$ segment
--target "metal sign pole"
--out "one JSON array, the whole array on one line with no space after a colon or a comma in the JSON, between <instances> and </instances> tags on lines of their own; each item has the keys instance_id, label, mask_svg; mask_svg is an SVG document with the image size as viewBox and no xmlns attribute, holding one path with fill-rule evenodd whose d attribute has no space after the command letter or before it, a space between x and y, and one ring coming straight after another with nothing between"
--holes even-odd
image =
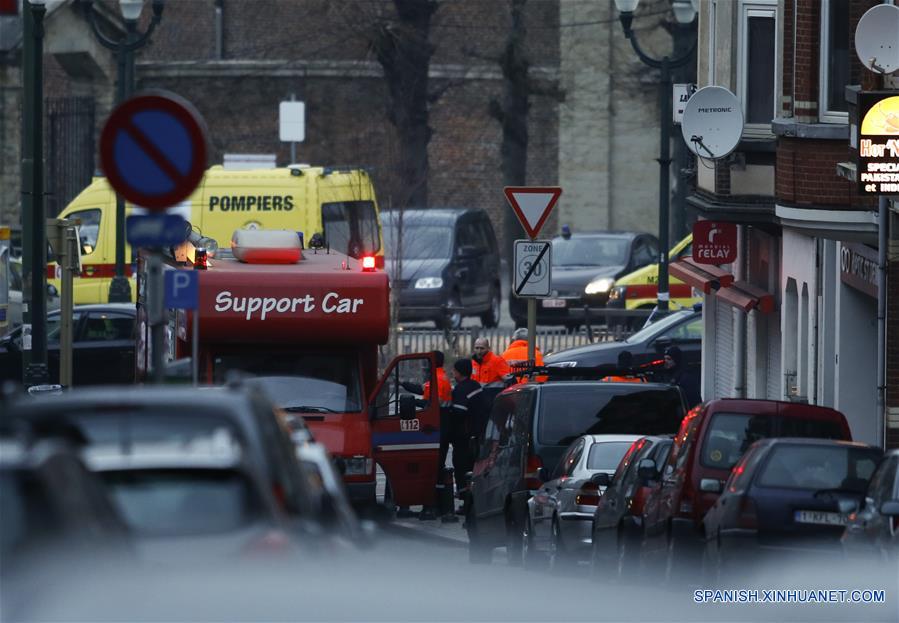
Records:
<instances>
[{"instance_id":1,"label":"metal sign pole","mask_svg":"<svg viewBox=\"0 0 899 623\"><path fill-rule=\"evenodd\" d=\"M527 301L527 319L528 341L528 362L536 362L536 343L536 298L530 297ZM532 242L535 238L531 236Z\"/></svg>"},{"instance_id":2,"label":"metal sign pole","mask_svg":"<svg viewBox=\"0 0 899 623\"><path fill-rule=\"evenodd\" d=\"M199 308L193 309L192 330L192 368L193 372L192 379L194 387L198 386L199 370L198 351L199 353L199 341L198 337L199 331Z\"/></svg>"},{"instance_id":3,"label":"metal sign pole","mask_svg":"<svg viewBox=\"0 0 899 623\"><path fill-rule=\"evenodd\" d=\"M62 231L63 239L62 252L60 258L61 269L60 332L60 376L59 383L65 387L72 387L73 380L73 274L77 265L76 253L80 253L80 247L74 226L65 224Z\"/></svg>"},{"instance_id":4,"label":"metal sign pole","mask_svg":"<svg viewBox=\"0 0 899 623\"><path fill-rule=\"evenodd\" d=\"M150 254L148 265L148 313L151 330L152 358L152 379L154 384L161 384L164 379L164 333L166 324L164 317L164 303L163 299L164 289L162 261L157 251Z\"/></svg>"}]
</instances>

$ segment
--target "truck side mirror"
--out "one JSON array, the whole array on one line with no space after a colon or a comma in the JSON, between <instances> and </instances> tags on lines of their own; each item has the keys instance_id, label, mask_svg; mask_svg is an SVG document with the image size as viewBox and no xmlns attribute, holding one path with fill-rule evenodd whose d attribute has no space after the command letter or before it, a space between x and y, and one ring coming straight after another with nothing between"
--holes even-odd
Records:
<instances>
[{"instance_id":1,"label":"truck side mirror","mask_svg":"<svg viewBox=\"0 0 899 623\"><path fill-rule=\"evenodd\" d=\"M414 395L408 394L399 395L399 414L401 420L411 420L416 418L416 404Z\"/></svg>"}]
</instances>

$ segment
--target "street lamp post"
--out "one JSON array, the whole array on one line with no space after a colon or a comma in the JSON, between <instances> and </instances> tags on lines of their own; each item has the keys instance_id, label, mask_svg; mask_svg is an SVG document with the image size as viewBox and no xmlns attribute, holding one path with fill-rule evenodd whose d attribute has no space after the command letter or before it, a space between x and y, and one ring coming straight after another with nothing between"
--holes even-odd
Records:
<instances>
[{"instance_id":1,"label":"street lamp post","mask_svg":"<svg viewBox=\"0 0 899 623\"><path fill-rule=\"evenodd\" d=\"M22 121L24 139L21 168L22 182L23 246L25 250L23 257L23 381L26 386L48 383L47 361L46 308L46 227L44 211L43 120L42 58L43 52L43 22L46 11L45 0L30 0L28 13L23 16L23 98Z\"/></svg>"},{"instance_id":2,"label":"street lamp post","mask_svg":"<svg viewBox=\"0 0 899 623\"><path fill-rule=\"evenodd\" d=\"M130 97L134 89L134 52L146 44L161 19L165 0L152 0L153 17L146 32L142 34L137 33L137 23L143 8L144 0L119 0L120 9L126 25L125 36L118 40L111 39L99 30L93 8L93 0L81 0L93 32L102 45L116 53L117 67L117 104L120 104ZM115 261L115 274L110 285L109 302L130 302L132 297L129 279L125 275L125 201L118 193L116 199L115 240L116 244Z\"/></svg>"},{"instance_id":3,"label":"street lamp post","mask_svg":"<svg viewBox=\"0 0 899 623\"><path fill-rule=\"evenodd\" d=\"M653 58L644 52L637 41L632 29L633 14L639 4L639 0L615 0L625 37L629 40L637 55L644 64L661 71L660 86L660 119L661 133L659 162L660 168L659 197L659 237L660 249L657 304L658 312L664 314L669 310L669 277L668 272L670 243L669 238L670 171L670 126L672 122L672 87L671 70L684 65L692 59L696 44L695 39L689 50L682 55L673 57L667 55L660 59ZM691 23L697 13L689 0L673 0L672 6L675 18L681 24Z\"/></svg>"}]
</instances>

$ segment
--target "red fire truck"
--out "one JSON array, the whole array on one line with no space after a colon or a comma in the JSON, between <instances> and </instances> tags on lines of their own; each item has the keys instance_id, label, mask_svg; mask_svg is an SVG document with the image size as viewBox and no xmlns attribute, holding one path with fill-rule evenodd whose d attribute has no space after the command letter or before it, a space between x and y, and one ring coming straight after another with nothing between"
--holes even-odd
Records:
<instances>
[{"instance_id":1,"label":"red fire truck","mask_svg":"<svg viewBox=\"0 0 899 623\"><path fill-rule=\"evenodd\" d=\"M257 376L277 405L286 412L302 414L316 439L324 444L344 470L344 478L352 501L359 505L375 504L376 465L380 465L387 477L394 505L433 504L437 475L439 443L439 406L435 400L425 403L403 389L403 383L436 385L436 366L431 354L403 355L393 360L378 380L378 346L387 342L390 321L388 277L374 268L374 257L356 259L324 249L303 249L296 233L240 230L232 241L232 255L221 252L199 272L199 377L202 384L222 384L231 369ZM147 260L139 259L137 378L147 378L151 363L150 332L146 318ZM178 310L173 316L167 345L169 360L191 356L193 311ZM197 270L189 263L167 258L165 270Z\"/></svg>"}]
</instances>

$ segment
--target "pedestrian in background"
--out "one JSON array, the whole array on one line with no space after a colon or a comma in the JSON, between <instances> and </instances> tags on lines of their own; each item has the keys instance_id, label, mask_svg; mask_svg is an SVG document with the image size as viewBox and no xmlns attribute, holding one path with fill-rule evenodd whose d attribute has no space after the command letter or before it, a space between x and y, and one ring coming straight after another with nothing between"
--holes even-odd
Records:
<instances>
[{"instance_id":1,"label":"pedestrian in background","mask_svg":"<svg viewBox=\"0 0 899 623\"><path fill-rule=\"evenodd\" d=\"M669 382L680 387L683 393L688 409L701 402L699 379L698 373L688 369L683 359L682 351L676 346L670 346L665 350L664 357L664 364Z\"/></svg>"}]
</instances>

